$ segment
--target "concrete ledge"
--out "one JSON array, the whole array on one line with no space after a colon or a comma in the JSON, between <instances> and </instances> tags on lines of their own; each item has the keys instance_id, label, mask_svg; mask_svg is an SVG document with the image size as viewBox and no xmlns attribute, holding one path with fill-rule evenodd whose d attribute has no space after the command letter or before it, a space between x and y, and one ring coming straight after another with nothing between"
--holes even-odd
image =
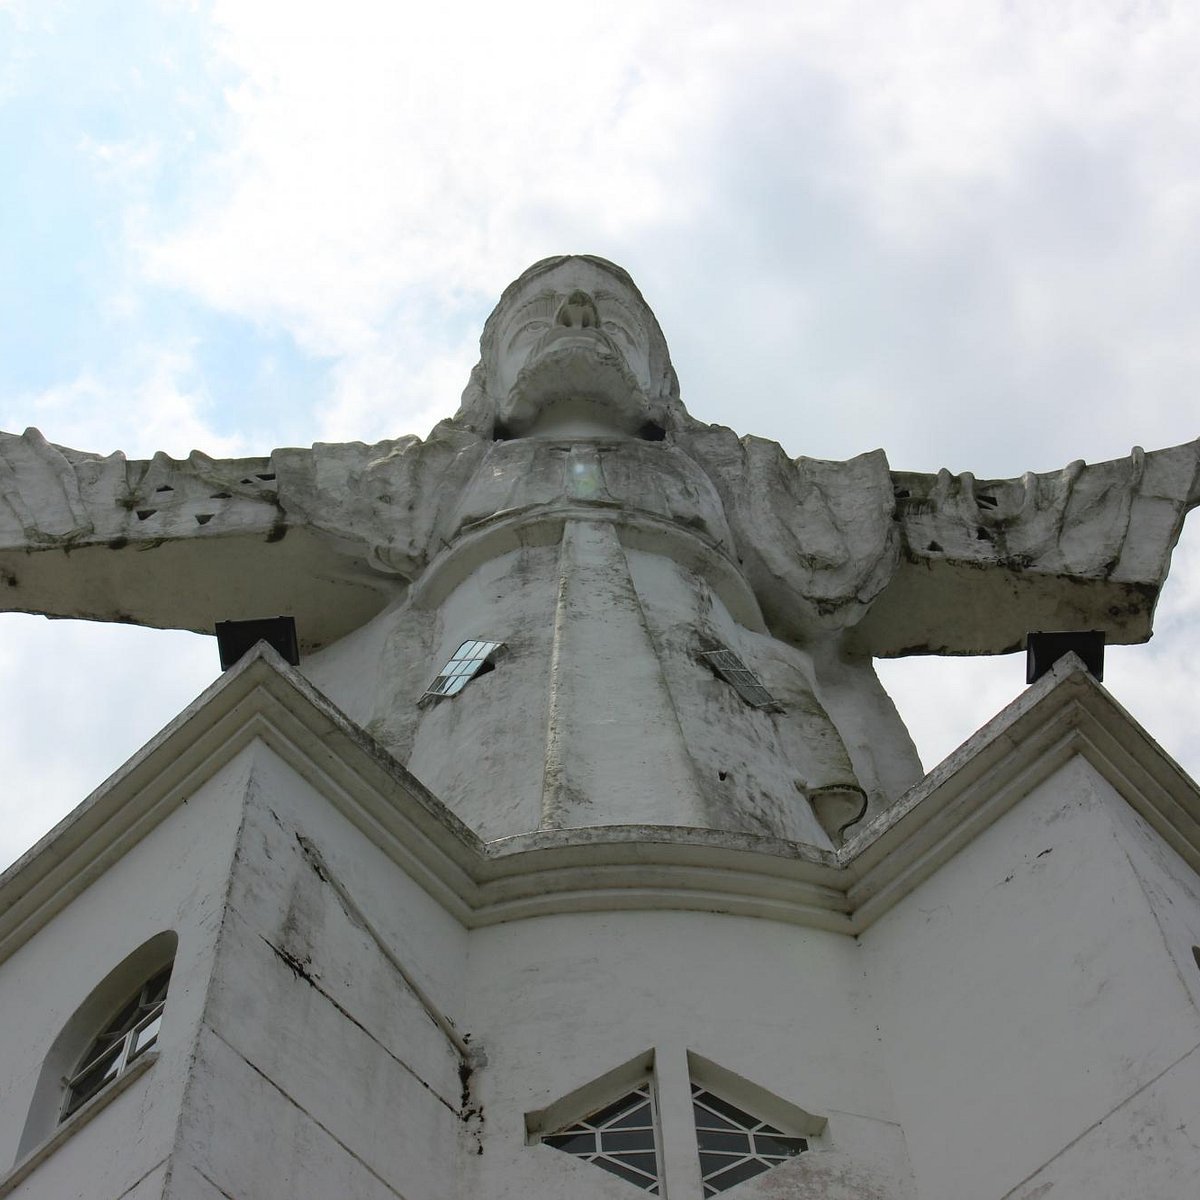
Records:
<instances>
[{"instance_id":1,"label":"concrete ledge","mask_svg":"<svg viewBox=\"0 0 1200 1200\"><path fill-rule=\"evenodd\" d=\"M467 928L562 912L644 909L711 911L811 926L851 935L858 934L1074 755L1085 758L1192 868L1200 872L1200 790L1072 655L1065 658L837 853L807 844L719 830L637 825L538 831L485 844L416 779L271 649L261 645L222 677L0 878L0 962L244 747L259 740L306 780Z\"/></svg>"},{"instance_id":2,"label":"concrete ledge","mask_svg":"<svg viewBox=\"0 0 1200 1200\"><path fill-rule=\"evenodd\" d=\"M159 1058L157 1050L148 1050L120 1075L57 1126L53 1134L19 1161L0 1181L0 1198L8 1195L17 1187L62 1145L149 1070Z\"/></svg>"}]
</instances>

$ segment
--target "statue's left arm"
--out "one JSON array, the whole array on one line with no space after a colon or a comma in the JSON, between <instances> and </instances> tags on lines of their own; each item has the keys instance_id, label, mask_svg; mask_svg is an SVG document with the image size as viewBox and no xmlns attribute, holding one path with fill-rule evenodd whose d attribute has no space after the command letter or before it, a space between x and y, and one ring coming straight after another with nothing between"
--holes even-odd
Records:
<instances>
[{"instance_id":1,"label":"statue's left arm","mask_svg":"<svg viewBox=\"0 0 1200 1200\"><path fill-rule=\"evenodd\" d=\"M1187 512L1200 503L1200 441L1149 453L1136 448L1128 458L1091 465L1076 461L1059 472L1002 480L977 480L971 475L892 473L901 555L894 577L852 634L853 648L880 657L927 653L986 654L1018 650L1029 631L1098 629L1113 643L1141 642L1150 636L1154 608Z\"/></svg>"}]
</instances>

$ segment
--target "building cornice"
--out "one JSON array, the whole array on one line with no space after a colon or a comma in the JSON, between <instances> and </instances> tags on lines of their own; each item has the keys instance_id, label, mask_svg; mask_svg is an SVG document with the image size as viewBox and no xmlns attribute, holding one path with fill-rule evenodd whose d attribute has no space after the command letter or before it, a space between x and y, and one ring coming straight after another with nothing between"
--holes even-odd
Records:
<instances>
[{"instance_id":1,"label":"building cornice","mask_svg":"<svg viewBox=\"0 0 1200 1200\"><path fill-rule=\"evenodd\" d=\"M280 657L260 643L0 877L0 961L6 958L244 748L259 741L280 757L468 928L564 912L645 909L701 910L784 921L853 935L861 932L1074 755L1087 760L1193 869L1200 872L1200 790L1073 656L1067 657L837 852L774 838L714 830L655 826L611 826L535 832L484 843L415 778Z\"/></svg>"}]
</instances>

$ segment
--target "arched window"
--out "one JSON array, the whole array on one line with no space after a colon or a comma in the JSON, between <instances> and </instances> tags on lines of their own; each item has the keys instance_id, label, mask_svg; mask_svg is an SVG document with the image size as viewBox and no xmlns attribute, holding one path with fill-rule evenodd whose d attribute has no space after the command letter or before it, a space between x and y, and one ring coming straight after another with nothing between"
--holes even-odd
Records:
<instances>
[{"instance_id":1,"label":"arched window","mask_svg":"<svg viewBox=\"0 0 1200 1200\"><path fill-rule=\"evenodd\" d=\"M139 987L101 1032L84 1056L81 1068L68 1082L60 1120L64 1120L116 1078L157 1042L172 968L168 965Z\"/></svg>"},{"instance_id":2,"label":"arched window","mask_svg":"<svg viewBox=\"0 0 1200 1200\"><path fill-rule=\"evenodd\" d=\"M147 1053L158 1041L178 939L175 933L166 930L144 943L125 958L90 992L62 1028L45 1056L18 1149L19 1161L49 1139L59 1127L82 1111L92 1099L101 1096L125 1077L151 1060Z\"/></svg>"}]
</instances>

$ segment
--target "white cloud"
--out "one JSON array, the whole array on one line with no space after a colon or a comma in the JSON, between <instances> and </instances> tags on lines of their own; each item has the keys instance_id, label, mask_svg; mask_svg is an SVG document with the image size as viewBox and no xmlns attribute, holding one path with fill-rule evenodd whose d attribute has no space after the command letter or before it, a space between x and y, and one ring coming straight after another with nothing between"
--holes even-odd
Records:
<instances>
[{"instance_id":1,"label":"white cloud","mask_svg":"<svg viewBox=\"0 0 1200 1200\"><path fill-rule=\"evenodd\" d=\"M1017 415L1055 405L1063 426L1088 424L1090 458L1124 452L1127 397L1145 392L1143 441L1176 440L1180 391L1200 367L1200 346L1182 334L1200 315L1192 265L1179 257L1199 219L1192 135L1200 91L1190 84L1194 51L1200 51L1200 14L1112 3L1063 6L927 1L873 6L813 5L668 3L637 10L470 4L419 13L355 1L338 8L221 2L213 9L220 50L238 83L229 89L230 139L205 166L187 221L141 246L150 276L226 311L290 333L306 351L339 360L342 378L367 378L390 355L403 365L452 357L464 367L440 411L450 412L466 378L454 308L477 308L534 257L581 248L625 258L641 280L657 269L666 309L680 300L734 332L731 354L709 333L667 328L683 358L685 395L710 418L721 419L731 394L817 387L828 405L806 406L801 426L756 398L748 412L762 430L809 449L814 431L832 438L818 453L854 453L829 406L891 412L876 436L899 454L931 447L901 414L916 403L945 431L965 404L983 413L1000 395ZM1021 438L1013 420L991 447L1010 455Z\"/></svg>"},{"instance_id":2,"label":"white cloud","mask_svg":"<svg viewBox=\"0 0 1200 1200\"><path fill-rule=\"evenodd\" d=\"M196 635L6 614L0 629L0 675L7 693L4 724L4 787L0 802L0 870L78 804L213 680L220 670L214 641Z\"/></svg>"},{"instance_id":3,"label":"white cloud","mask_svg":"<svg viewBox=\"0 0 1200 1200\"><path fill-rule=\"evenodd\" d=\"M248 453L243 436L223 436L216 433L203 414L212 406L188 347L151 346L133 350L116 377L99 377L87 371L69 382L8 400L0 414L0 427L13 428L36 424L52 442L98 453L121 449L130 457L148 457L160 450L181 458L197 447L214 456L233 456Z\"/></svg>"},{"instance_id":4,"label":"white cloud","mask_svg":"<svg viewBox=\"0 0 1200 1200\"><path fill-rule=\"evenodd\" d=\"M686 155L688 129L711 103L695 68L682 74L676 61L702 41L685 26L660 40L673 55L650 54L647 44L666 32L664 17L622 15L608 9L550 6L480 6L414 14L375 5L348 5L336 30L315 12L239 4L216 6L222 47L244 80L229 96L237 137L213 166L215 181L184 230L146 249L154 277L189 287L217 307L283 323L316 353L350 354L364 346L408 289L492 291L546 246L567 215L603 238L686 209L688 194L671 186L670 164Z\"/></svg>"},{"instance_id":5,"label":"white cloud","mask_svg":"<svg viewBox=\"0 0 1200 1200\"><path fill-rule=\"evenodd\" d=\"M367 350L342 360L333 371L331 399L321 418L317 439L324 441L360 440L369 442L409 432L425 435L438 421L453 413L477 352L477 338L464 337L457 347L441 352L397 329L393 337L379 336Z\"/></svg>"},{"instance_id":6,"label":"white cloud","mask_svg":"<svg viewBox=\"0 0 1200 1200\"><path fill-rule=\"evenodd\" d=\"M636 7L520 3L418 8L353 0L330 5L219 0L211 8L210 78L179 78L179 89L224 89L219 117L205 126L212 99L179 104L179 126L79 145L108 184L107 228L119 230L125 270L103 294L100 315L131 338L111 364L89 364L68 382L0 402L0 426L40 423L50 439L86 448L233 454L268 448L215 432L230 425L187 332L154 333L139 323L164 293L293 338L325 376L280 438L367 439L427 428L458 405L483 316L503 285L534 258L566 250L604 253L629 266L664 321L689 405L701 416L779 439L793 452L842 457L882 443L896 466L1011 474L1195 437L1195 384L1200 375L1200 175L1195 160L1200 12L1183 5L925 0L884 4L666 3ZM1112 689L1178 754L1187 757L1200 631L1200 551L1187 534L1149 646L1109 654ZM1018 661L885 665L929 763L951 749L1022 687ZM125 703L118 655L95 669L104 682L80 710ZM9 655L6 679L25 679L33 661ZM155 187L173 153L179 192ZM36 64L10 59L0 89ZM235 426L259 427L250 400Z\"/></svg>"}]
</instances>

